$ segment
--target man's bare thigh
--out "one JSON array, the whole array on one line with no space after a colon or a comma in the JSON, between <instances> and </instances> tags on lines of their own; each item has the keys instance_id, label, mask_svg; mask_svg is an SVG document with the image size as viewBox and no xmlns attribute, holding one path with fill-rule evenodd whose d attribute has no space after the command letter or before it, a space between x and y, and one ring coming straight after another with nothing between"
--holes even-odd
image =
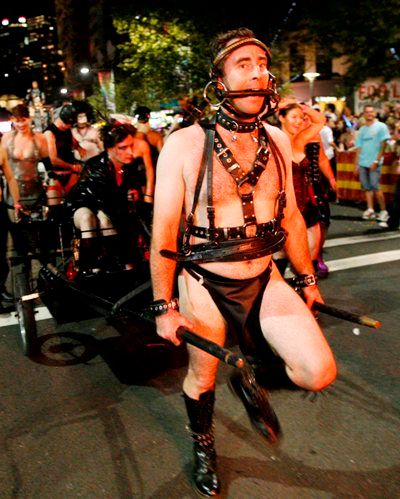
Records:
<instances>
[{"instance_id":1,"label":"man's bare thigh","mask_svg":"<svg viewBox=\"0 0 400 499\"><path fill-rule=\"evenodd\" d=\"M180 305L181 313L194 323L199 332L205 336L222 345L225 341L226 329L226 323L208 291L195 279L184 270L178 278Z\"/></svg>"},{"instance_id":2,"label":"man's bare thigh","mask_svg":"<svg viewBox=\"0 0 400 499\"><path fill-rule=\"evenodd\" d=\"M260 312L260 322L263 334L265 338L271 346L285 362L289 368L294 369L314 366L321 363L331 362L332 354L329 346L315 318L301 297L283 280L275 266L274 267L262 301Z\"/></svg>"}]
</instances>

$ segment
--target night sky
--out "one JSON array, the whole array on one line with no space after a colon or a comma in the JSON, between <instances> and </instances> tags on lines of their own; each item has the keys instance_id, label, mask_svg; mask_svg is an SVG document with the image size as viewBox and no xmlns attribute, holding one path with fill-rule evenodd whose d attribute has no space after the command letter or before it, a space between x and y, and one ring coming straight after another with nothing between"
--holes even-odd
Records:
<instances>
[{"instance_id":1,"label":"night sky","mask_svg":"<svg viewBox=\"0 0 400 499\"><path fill-rule=\"evenodd\" d=\"M163 11L173 13L183 12L196 23L206 26L212 23L220 24L223 30L245 26L251 28L257 33L262 33L272 39L279 29L284 29L288 19L292 21L301 14L301 4L308 0L301 0L297 1L289 0L272 1L268 0L254 0L249 3L243 2L242 6L233 5L232 0L148 0L106 0L114 12L139 12L145 10L159 9ZM30 17L42 14L54 14L54 0L37 0L29 3L23 2L3 1L0 10L0 17L16 18L22 16ZM79 3L85 4L85 0L75 0Z\"/></svg>"},{"instance_id":2,"label":"night sky","mask_svg":"<svg viewBox=\"0 0 400 499\"><path fill-rule=\"evenodd\" d=\"M43 14L54 14L54 4L53 0L38 0L30 2L24 1L26 2L17 1L15 2L7 0L3 0L2 5L0 9L0 16L3 20L5 17L16 18L20 16L31 17Z\"/></svg>"}]
</instances>

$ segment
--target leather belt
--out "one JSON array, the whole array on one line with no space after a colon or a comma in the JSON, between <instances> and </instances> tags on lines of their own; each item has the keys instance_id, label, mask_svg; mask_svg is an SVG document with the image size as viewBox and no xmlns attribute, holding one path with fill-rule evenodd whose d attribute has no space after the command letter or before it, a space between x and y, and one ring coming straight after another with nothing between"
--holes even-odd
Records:
<instances>
[{"instance_id":1,"label":"leather belt","mask_svg":"<svg viewBox=\"0 0 400 499\"><path fill-rule=\"evenodd\" d=\"M235 239L247 239L253 237L262 237L269 233L276 232L278 225L277 220L275 219L265 223L256 223L250 222L240 226L234 227L216 227L213 231L214 237L216 241L225 241ZM189 231L189 233L194 236L199 238L210 239L210 228L191 225Z\"/></svg>"}]
</instances>

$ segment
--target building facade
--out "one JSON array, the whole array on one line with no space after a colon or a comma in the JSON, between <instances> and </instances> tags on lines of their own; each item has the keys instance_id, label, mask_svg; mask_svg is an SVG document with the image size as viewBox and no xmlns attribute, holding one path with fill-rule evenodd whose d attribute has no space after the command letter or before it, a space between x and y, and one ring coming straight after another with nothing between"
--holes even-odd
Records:
<instances>
[{"instance_id":1,"label":"building facade","mask_svg":"<svg viewBox=\"0 0 400 499\"><path fill-rule=\"evenodd\" d=\"M0 95L7 95L12 94L24 98L33 81L37 81L40 88L46 95L46 100L51 102L58 96L59 90L63 83L65 70L61 52L58 47L56 26L55 19L51 16L40 15L33 18L3 19L0 28Z\"/></svg>"}]
</instances>

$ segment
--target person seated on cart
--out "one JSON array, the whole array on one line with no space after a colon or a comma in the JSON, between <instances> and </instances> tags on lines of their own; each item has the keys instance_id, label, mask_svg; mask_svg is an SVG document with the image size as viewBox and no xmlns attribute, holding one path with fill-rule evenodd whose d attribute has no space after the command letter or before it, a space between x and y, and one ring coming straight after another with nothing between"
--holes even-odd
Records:
<instances>
[{"instance_id":1,"label":"person seated on cart","mask_svg":"<svg viewBox=\"0 0 400 499\"><path fill-rule=\"evenodd\" d=\"M67 206L72 210L74 226L80 231L79 272L83 275L90 275L101 270L107 271L134 267L142 262L143 256L138 247L138 238L145 240L145 235L150 233L148 228L153 199L154 183L154 170L151 158L150 148L146 141L136 137L136 128L131 125L116 122L101 128L101 135L105 151L87 161L78 182L67 197ZM146 174L146 185L143 193L135 164L139 161L144 163Z\"/></svg>"}]
</instances>

